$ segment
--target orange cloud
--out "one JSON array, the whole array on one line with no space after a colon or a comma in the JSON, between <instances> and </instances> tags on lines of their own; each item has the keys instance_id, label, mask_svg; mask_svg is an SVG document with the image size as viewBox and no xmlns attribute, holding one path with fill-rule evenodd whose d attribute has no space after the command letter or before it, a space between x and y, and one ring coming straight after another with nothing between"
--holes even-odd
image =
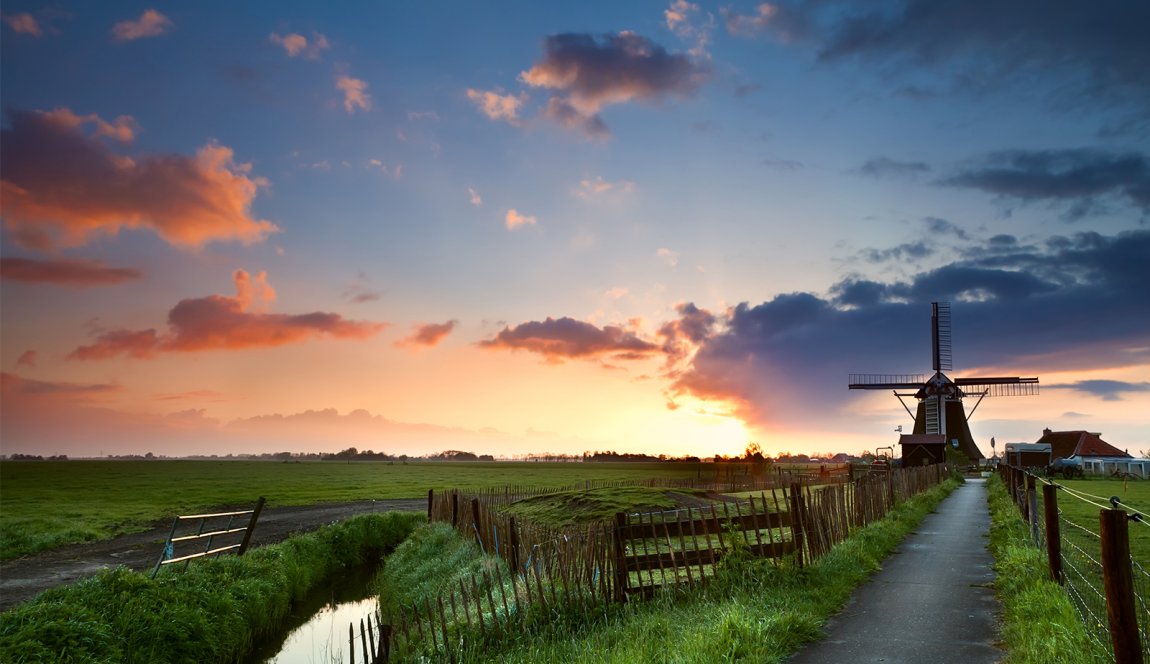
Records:
<instances>
[{"instance_id":1,"label":"orange cloud","mask_svg":"<svg viewBox=\"0 0 1150 664\"><path fill-rule=\"evenodd\" d=\"M492 120L503 120L516 126L519 122L519 111L524 100L524 95L517 96L500 94L500 92L466 89L467 98L472 101L482 113Z\"/></svg>"},{"instance_id":2,"label":"orange cloud","mask_svg":"<svg viewBox=\"0 0 1150 664\"><path fill-rule=\"evenodd\" d=\"M108 267L98 261L74 260L41 260L5 257L0 259L0 278L29 283L44 283L79 287L112 285L141 278L141 273L136 269Z\"/></svg>"},{"instance_id":3,"label":"orange cloud","mask_svg":"<svg viewBox=\"0 0 1150 664\"><path fill-rule=\"evenodd\" d=\"M233 275L237 293L235 297L217 295L182 300L168 313L168 332L162 335L155 330L114 330L101 333L93 344L78 347L68 355L68 359L95 360L123 356L138 358L149 358L160 352L188 352L212 350L272 347L323 337L342 339L365 339L376 335L387 326L382 323L346 320L337 314L320 312L294 315L265 313L253 310L265 308L276 296L262 272L253 277L243 270L237 270Z\"/></svg>"},{"instance_id":4,"label":"orange cloud","mask_svg":"<svg viewBox=\"0 0 1150 664\"><path fill-rule=\"evenodd\" d=\"M34 37L38 37L42 35L42 30L36 18L26 11L18 14L7 14L3 16L3 19L14 32L21 34L27 34Z\"/></svg>"},{"instance_id":5,"label":"orange cloud","mask_svg":"<svg viewBox=\"0 0 1150 664\"><path fill-rule=\"evenodd\" d=\"M214 143L201 148L194 157L179 155L150 155L132 157L113 152L101 137L129 143L135 135L135 121L124 115L110 123L94 115L80 116L65 108L46 112L15 111L10 114L11 126L0 133L0 160L5 165L0 180L0 216L19 244L40 250L81 245L97 234L115 235L122 229L147 228L177 247L198 247L210 241L237 240L246 244L260 241L279 228L269 221L252 218L250 205L266 179L251 176L249 164L236 164L232 149ZM83 133L87 126L95 127L90 135Z\"/></svg>"},{"instance_id":6,"label":"orange cloud","mask_svg":"<svg viewBox=\"0 0 1150 664\"><path fill-rule=\"evenodd\" d=\"M621 327L608 325L600 328L590 323L565 317L558 319L548 318L543 321L530 321L511 328L505 327L495 338L479 342L479 347L497 350L524 350L540 354L550 361L560 361L564 359L596 359L606 357L616 360L644 359L660 352L660 346L643 340Z\"/></svg>"},{"instance_id":7,"label":"orange cloud","mask_svg":"<svg viewBox=\"0 0 1150 664\"><path fill-rule=\"evenodd\" d=\"M366 112L370 110L372 106L371 96L367 91L368 86L365 81L341 74L337 79L336 86L344 95L343 105L347 113L352 114L358 109Z\"/></svg>"},{"instance_id":8,"label":"orange cloud","mask_svg":"<svg viewBox=\"0 0 1150 664\"><path fill-rule=\"evenodd\" d=\"M521 226L528 225L535 225L538 219L534 216L524 215L513 209L509 209L505 216L505 224L508 230L513 230Z\"/></svg>"},{"instance_id":9,"label":"orange cloud","mask_svg":"<svg viewBox=\"0 0 1150 664\"><path fill-rule=\"evenodd\" d=\"M284 36L275 33L269 34L269 41L284 48L289 57L302 56L310 60L315 60L319 58L322 51L329 48L329 42L323 34L313 31L313 38L310 42L305 36L295 33L290 33Z\"/></svg>"},{"instance_id":10,"label":"orange cloud","mask_svg":"<svg viewBox=\"0 0 1150 664\"><path fill-rule=\"evenodd\" d=\"M118 41L131 41L143 38L162 35L173 26L172 21L159 12L153 9L148 9L135 21L127 20L116 23L112 30L113 37Z\"/></svg>"},{"instance_id":11,"label":"orange cloud","mask_svg":"<svg viewBox=\"0 0 1150 664\"><path fill-rule=\"evenodd\" d=\"M458 324L458 320L451 320L441 324L424 324L414 326L411 335L395 342L394 346L414 349L435 347L452 332Z\"/></svg>"}]
</instances>

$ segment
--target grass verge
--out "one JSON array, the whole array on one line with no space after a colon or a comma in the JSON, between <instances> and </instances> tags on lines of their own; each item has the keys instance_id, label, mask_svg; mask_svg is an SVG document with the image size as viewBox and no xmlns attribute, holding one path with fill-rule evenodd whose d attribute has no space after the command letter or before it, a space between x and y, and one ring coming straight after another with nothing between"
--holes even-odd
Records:
<instances>
[{"instance_id":1,"label":"grass verge","mask_svg":"<svg viewBox=\"0 0 1150 664\"><path fill-rule=\"evenodd\" d=\"M534 610L511 628L484 634L459 631L452 642L460 645L452 657L459 662L648 662L780 662L806 643L819 639L824 621L845 603L854 589L880 567L880 563L959 482L953 479L900 505L883 521L862 529L815 564L803 569L773 566L769 561L731 552L710 584L693 592L666 592L652 600L587 608ZM444 574L449 585L453 570L490 564L473 545L460 544L448 528L437 532L426 526L426 534L416 534L389 558L384 576L393 579L380 601L405 601L432 596L440 587L430 585L416 586L414 580Z\"/></svg>"},{"instance_id":2,"label":"grass verge","mask_svg":"<svg viewBox=\"0 0 1150 664\"><path fill-rule=\"evenodd\" d=\"M374 561L394 549L423 520L421 515L400 513L363 515L275 545L255 549L242 557L231 556L193 562L187 570L164 570L155 578L123 568L105 571L78 583L50 590L0 616L0 661L13 664L37 662L84 663L107 662L142 663L223 662L236 661L251 649L256 640L279 629L293 603L338 571Z\"/></svg>"},{"instance_id":3,"label":"grass verge","mask_svg":"<svg viewBox=\"0 0 1150 664\"><path fill-rule=\"evenodd\" d=\"M996 590L1003 609L1002 634L1008 653L1005 663L1010 664L1099 664L1112 661L1112 657L1095 640L1090 638L1064 589L1050 579L1045 552L1032 545L1027 530L1000 479L996 476L988 480L988 497L991 513L990 548L996 560ZM1102 641L1108 642L1108 634Z\"/></svg>"}]
</instances>

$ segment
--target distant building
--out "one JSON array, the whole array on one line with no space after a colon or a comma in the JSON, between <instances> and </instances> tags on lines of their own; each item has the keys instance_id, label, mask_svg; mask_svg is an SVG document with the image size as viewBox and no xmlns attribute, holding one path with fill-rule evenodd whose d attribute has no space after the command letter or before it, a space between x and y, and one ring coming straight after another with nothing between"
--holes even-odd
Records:
<instances>
[{"instance_id":1,"label":"distant building","mask_svg":"<svg viewBox=\"0 0 1150 664\"><path fill-rule=\"evenodd\" d=\"M899 438L899 443L901 450L902 463L904 467L913 467L937 464L946 462L946 437L941 434L928 434L916 433L914 434L902 434Z\"/></svg>"},{"instance_id":2,"label":"distant building","mask_svg":"<svg viewBox=\"0 0 1150 664\"><path fill-rule=\"evenodd\" d=\"M1126 452L1102 440L1100 433L1081 430L1067 431L1056 431L1046 428L1037 443L1050 445L1052 460L1061 458L1077 462L1085 473L1099 475L1110 475L1116 472L1124 472L1145 478L1150 476L1150 459L1136 459Z\"/></svg>"}]
</instances>

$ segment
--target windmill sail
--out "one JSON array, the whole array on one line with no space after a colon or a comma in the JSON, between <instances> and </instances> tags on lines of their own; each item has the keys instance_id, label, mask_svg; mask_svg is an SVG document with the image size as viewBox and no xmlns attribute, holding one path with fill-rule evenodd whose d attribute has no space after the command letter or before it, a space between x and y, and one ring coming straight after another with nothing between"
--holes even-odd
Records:
<instances>
[{"instance_id":1,"label":"windmill sail","mask_svg":"<svg viewBox=\"0 0 1150 664\"><path fill-rule=\"evenodd\" d=\"M1038 394L1038 377L972 377L952 379L943 372L953 370L953 363L950 303L934 302L931 309L932 366L934 373L930 376L910 374L849 374L848 389L892 390L899 399L912 396L919 401L915 414L914 434L941 434L946 445L958 442L958 450L974 461L985 457L971 436L962 400L965 396L1026 396ZM938 457L930 456L925 462L935 463Z\"/></svg>"}]
</instances>

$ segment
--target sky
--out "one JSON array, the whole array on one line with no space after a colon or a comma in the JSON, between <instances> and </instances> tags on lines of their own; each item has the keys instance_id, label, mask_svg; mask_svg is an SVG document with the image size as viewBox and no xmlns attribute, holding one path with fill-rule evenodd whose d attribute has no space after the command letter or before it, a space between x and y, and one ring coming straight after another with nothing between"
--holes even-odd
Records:
<instances>
[{"instance_id":1,"label":"sky","mask_svg":"<svg viewBox=\"0 0 1150 664\"><path fill-rule=\"evenodd\" d=\"M1038 376L1039 396L967 399L971 430L980 448L1039 439L1043 429L1091 431L1136 455L1150 445L1150 3L1124 1L684 2L26 2L7 0L0 14L2 133L0 137L0 449L4 454L165 455L365 450L414 455L457 449L502 456L606 450L682 455L740 454L751 441L768 453L858 453L893 444L914 422L891 393L847 390L850 373L930 374L930 302L952 302L954 377Z\"/></svg>"}]
</instances>

